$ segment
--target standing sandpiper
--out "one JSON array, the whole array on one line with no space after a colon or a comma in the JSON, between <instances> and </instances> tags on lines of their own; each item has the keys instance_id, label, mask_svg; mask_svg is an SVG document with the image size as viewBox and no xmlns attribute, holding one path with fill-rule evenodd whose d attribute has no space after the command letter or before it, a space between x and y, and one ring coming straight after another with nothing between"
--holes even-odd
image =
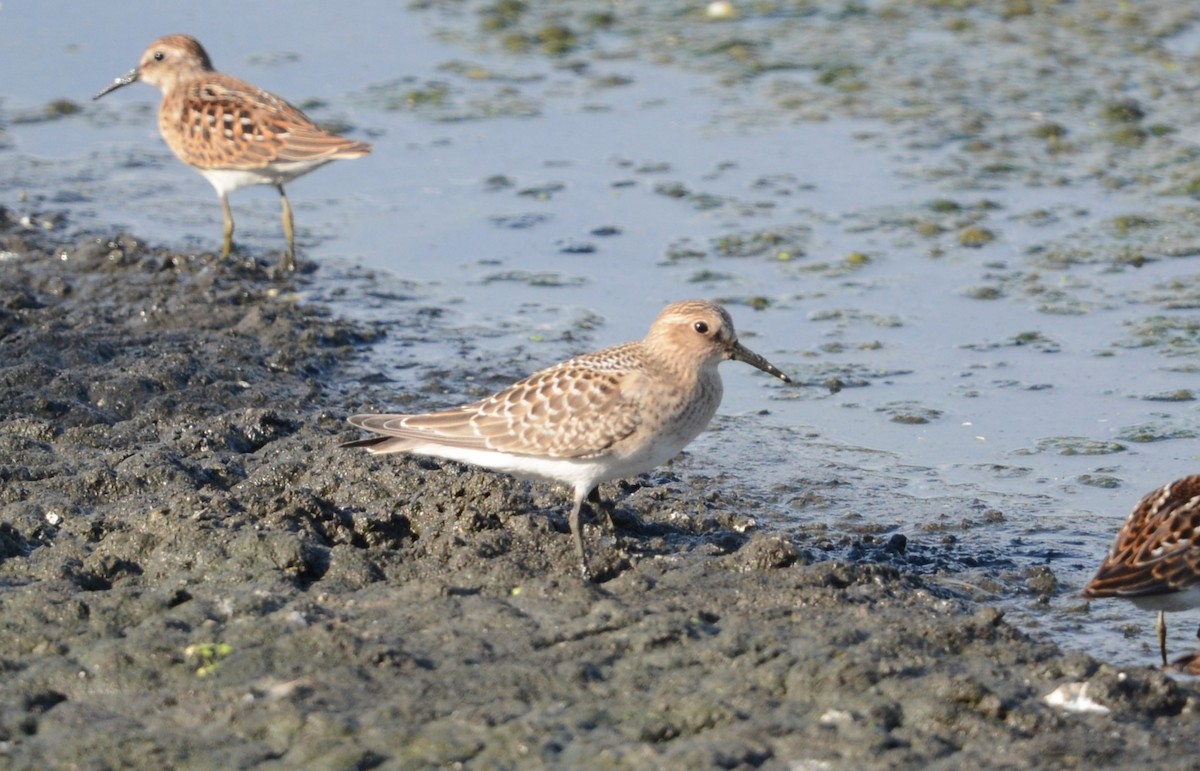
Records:
<instances>
[{"instance_id":1,"label":"standing sandpiper","mask_svg":"<svg viewBox=\"0 0 1200 771\"><path fill-rule=\"evenodd\" d=\"M1156 626L1163 666L1167 667L1165 612L1186 610L1200 607L1200 474L1179 479L1146 495L1128 516L1108 554L1083 592L1083 596L1090 599L1116 597L1130 600L1139 608L1159 611Z\"/></svg>"},{"instance_id":2,"label":"standing sandpiper","mask_svg":"<svg viewBox=\"0 0 1200 771\"><path fill-rule=\"evenodd\" d=\"M569 484L574 488L574 505L568 520L585 579L591 579L579 519L585 501L598 502L597 484L645 472L673 458L710 423L724 393L717 365L728 359L743 361L788 383L792 381L776 367L738 342L731 317L723 307L707 301L692 300L670 304L658 316L644 339L576 357L534 374L481 401L441 412L411 415L383 414L350 416L351 425L382 435L343 444L347 447L364 447L374 454L400 452L446 458L520 476Z\"/></svg>"},{"instance_id":3,"label":"standing sandpiper","mask_svg":"<svg viewBox=\"0 0 1200 771\"><path fill-rule=\"evenodd\" d=\"M333 160L360 158L372 150L369 144L340 137L321 130L297 108L280 98L234 77L215 71L205 50L196 39L186 35L169 35L152 42L136 67L96 95L95 99L140 79L161 89L163 96L158 115L161 136L177 157L203 175L213 186L221 199L224 219L223 257L230 255L234 225L227 195L238 188L261 184L274 185L280 193L287 248L281 267L288 272L294 269L294 243L293 214L282 185Z\"/></svg>"}]
</instances>

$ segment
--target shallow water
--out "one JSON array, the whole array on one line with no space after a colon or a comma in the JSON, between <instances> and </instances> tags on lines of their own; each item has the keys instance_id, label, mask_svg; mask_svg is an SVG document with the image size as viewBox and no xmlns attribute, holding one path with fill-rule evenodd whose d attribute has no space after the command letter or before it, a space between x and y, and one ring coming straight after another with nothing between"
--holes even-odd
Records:
<instances>
[{"instance_id":1,"label":"shallow water","mask_svg":"<svg viewBox=\"0 0 1200 771\"><path fill-rule=\"evenodd\" d=\"M67 211L69 228L123 229L176 248L214 250L220 232L220 209L208 183L176 162L156 135L154 88L137 84L93 104L91 95L131 67L151 38L185 30L204 42L218 67L302 103L324 101L309 113L376 144L371 157L326 168L290 186L302 256L322 266L307 294L359 318L396 318L396 328L368 365L393 379L397 393L422 386L435 366L449 404L577 352L639 337L663 303L693 295L728 301L745 342L803 383L790 389L738 364L726 365L726 400L715 430L696 440L682 469L762 497L761 515L784 527L867 523L905 534L955 569L945 583L981 600L999 602L1060 643L1123 664L1152 664L1153 616L1120 603L1097 603L1086 615L1075 598L1129 509L1144 492L1195 469L1196 402L1175 395L1195 389L1195 208L1148 185L1113 189L1099 176L1037 186L1018 176L972 179L945 171L962 160L943 143L873 117L802 121L777 109L771 95L790 87L787 74L743 82L651 63L617 40L597 55L559 60L483 50L454 13L398 11L390 4L357 5L351 16L328 4L217 4L165 14L149 3L138 13L80 19L70 3L0 5L0 43L7 52L0 106L0 175L9 180L0 203L17 211ZM256 254L282 247L276 193L262 187L233 195L238 244ZM1052 569L1063 590L1042 604L1025 589L1025 570L1039 565ZM446 334L431 338L405 334L404 316L435 311ZM56 98L79 103L82 113L54 120L34 120ZM997 236L976 249L959 242L972 225ZM1189 645L1192 621L1172 624L1172 651ZM1121 634L1126 623L1142 625L1134 645ZM796 503L818 489L822 505ZM1122 249L1148 258L1119 260Z\"/></svg>"}]
</instances>

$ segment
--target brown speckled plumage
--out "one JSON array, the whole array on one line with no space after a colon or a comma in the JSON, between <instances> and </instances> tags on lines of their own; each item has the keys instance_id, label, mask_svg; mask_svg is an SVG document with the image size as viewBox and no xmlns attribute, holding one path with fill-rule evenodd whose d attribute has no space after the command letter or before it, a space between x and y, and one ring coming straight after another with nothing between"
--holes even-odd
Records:
<instances>
[{"instance_id":1,"label":"brown speckled plumage","mask_svg":"<svg viewBox=\"0 0 1200 771\"><path fill-rule=\"evenodd\" d=\"M571 525L584 574L589 574L578 522L582 502L602 482L642 473L670 459L706 427L720 403L723 387L716 367L722 360L739 359L790 383L786 375L738 343L731 319L723 307L704 301L684 301L662 310L645 339L580 356L542 370L481 401L444 411L413 415L357 415L348 419L352 425L381 435L346 444L366 448L375 453L405 452L449 458L512 473L571 484L576 493Z\"/></svg>"},{"instance_id":2,"label":"brown speckled plumage","mask_svg":"<svg viewBox=\"0 0 1200 771\"><path fill-rule=\"evenodd\" d=\"M282 196L284 228L289 243L283 266L290 270L294 253L294 236L291 211L283 186L287 182L333 160L359 158L370 152L371 145L324 132L289 102L230 75L214 71L208 55L198 41L186 35L168 35L153 42L144 53L138 67L98 94L97 98L138 79L159 87L163 95L158 117L160 132L175 156L205 176L219 193L224 215L223 255L228 255L232 247L233 222L227 199L228 193L246 185L274 184Z\"/></svg>"},{"instance_id":3,"label":"brown speckled plumage","mask_svg":"<svg viewBox=\"0 0 1200 771\"><path fill-rule=\"evenodd\" d=\"M652 411L640 400L647 371L656 366L639 343L629 343L566 361L528 377L482 401L437 413L403 416L356 416L350 420L360 427L394 437L391 441L398 450L407 443L428 441L430 437L459 446L514 454L565 458L594 458L613 451L642 425L649 429L676 416L688 394L688 382L666 382ZM715 406L722 394L710 388L701 390L698 397Z\"/></svg>"}]
</instances>

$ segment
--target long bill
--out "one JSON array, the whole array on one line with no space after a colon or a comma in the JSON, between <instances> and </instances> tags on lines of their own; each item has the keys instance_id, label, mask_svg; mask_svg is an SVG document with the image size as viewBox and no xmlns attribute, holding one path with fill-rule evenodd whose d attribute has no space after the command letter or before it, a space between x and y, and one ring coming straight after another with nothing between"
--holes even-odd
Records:
<instances>
[{"instance_id":1,"label":"long bill","mask_svg":"<svg viewBox=\"0 0 1200 771\"><path fill-rule=\"evenodd\" d=\"M778 378L786 383L792 383L791 379L784 373L766 360L765 358L743 346L740 342L735 341L729 349L729 358L747 363L761 370Z\"/></svg>"},{"instance_id":2,"label":"long bill","mask_svg":"<svg viewBox=\"0 0 1200 771\"><path fill-rule=\"evenodd\" d=\"M114 79L112 83L94 96L93 99L96 100L117 89L135 82L139 79L139 70L135 68L124 75Z\"/></svg>"}]
</instances>

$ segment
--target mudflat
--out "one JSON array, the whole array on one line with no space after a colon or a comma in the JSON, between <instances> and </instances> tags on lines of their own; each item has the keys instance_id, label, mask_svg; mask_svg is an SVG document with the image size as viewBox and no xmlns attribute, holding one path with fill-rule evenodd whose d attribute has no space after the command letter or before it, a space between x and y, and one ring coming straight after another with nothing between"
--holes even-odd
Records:
<instances>
[{"instance_id":1,"label":"mudflat","mask_svg":"<svg viewBox=\"0 0 1200 771\"><path fill-rule=\"evenodd\" d=\"M669 471L601 488L618 505L617 529L586 528L600 582L580 581L565 518L566 492L448 463L342 449L338 443L359 436L343 419L372 405L387 384L354 381L344 373L382 331L300 302L272 272L274 259L232 261L170 253L126 237L64 236L2 210L0 227L0 764L10 768L740 768L1187 767L1200 752L1195 685L1148 668L1123 671L1025 635L998 612L906 569L904 541L864 542L853 561L833 560L806 531L750 527L740 502L711 480L690 481ZM1045 702L1046 695L1072 683L1106 711L1071 712ZM291 283L321 280L310 264Z\"/></svg>"}]
</instances>

